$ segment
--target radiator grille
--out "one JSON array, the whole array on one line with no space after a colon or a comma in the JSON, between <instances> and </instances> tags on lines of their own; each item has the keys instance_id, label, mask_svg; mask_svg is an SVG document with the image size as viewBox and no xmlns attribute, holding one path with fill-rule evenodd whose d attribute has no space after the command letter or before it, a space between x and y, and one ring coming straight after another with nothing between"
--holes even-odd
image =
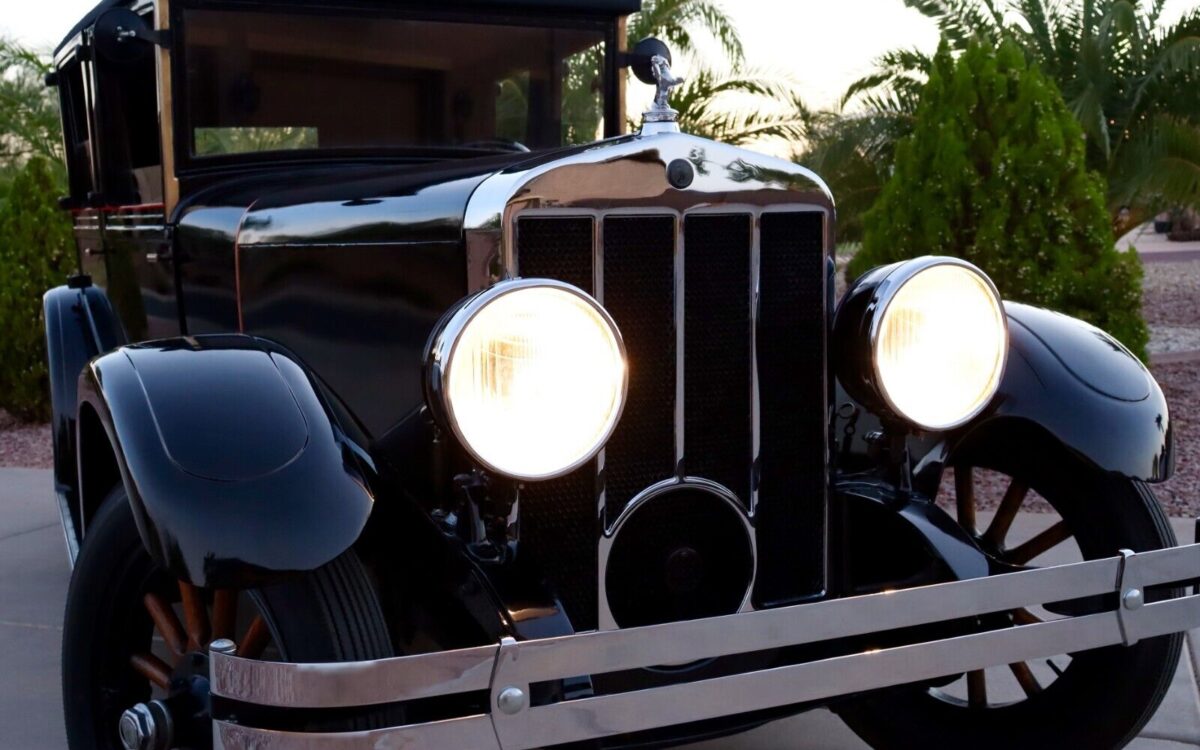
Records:
<instances>
[{"instance_id":1,"label":"radiator grille","mask_svg":"<svg viewBox=\"0 0 1200 750\"><path fill-rule=\"evenodd\" d=\"M720 214L656 215L609 215L599 217L522 217L517 222L516 253L520 276L558 278L597 294L622 331L630 361L630 392L622 420L604 452L602 477L595 463L554 482L528 485L522 492L522 550L542 563L578 630L597 627L599 510L600 494L610 523L633 497L652 484L677 475L676 450L682 446L682 469L687 475L712 480L730 489L747 508L756 500L755 530L759 557L755 602L762 607L820 593L824 579L826 490L825 266L823 213L809 211L752 213L732 211ZM682 423L676 424L677 388L682 379ZM682 252L677 249L677 232L683 233ZM681 283L683 300L676 300L676 285Z\"/></svg>"}]
</instances>

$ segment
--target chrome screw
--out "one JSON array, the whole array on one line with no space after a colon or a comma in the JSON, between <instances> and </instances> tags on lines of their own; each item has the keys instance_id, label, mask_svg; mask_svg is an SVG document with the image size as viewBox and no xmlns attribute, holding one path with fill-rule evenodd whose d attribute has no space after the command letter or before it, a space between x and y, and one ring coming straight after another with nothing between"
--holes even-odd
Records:
<instances>
[{"instance_id":1,"label":"chrome screw","mask_svg":"<svg viewBox=\"0 0 1200 750\"><path fill-rule=\"evenodd\" d=\"M511 686L503 689L497 697L497 705L500 711L508 715L513 715L518 713L524 709L526 705L526 695L522 689Z\"/></svg>"},{"instance_id":2,"label":"chrome screw","mask_svg":"<svg viewBox=\"0 0 1200 750\"><path fill-rule=\"evenodd\" d=\"M222 638L212 641L209 646L209 651L220 653L224 655L232 656L236 654L237 647L235 643L229 639Z\"/></svg>"},{"instance_id":3,"label":"chrome screw","mask_svg":"<svg viewBox=\"0 0 1200 750\"><path fill-rule=\"evenodd\" d=\"M1129 610L1135 610L1141 608L1144 602L1143 592L1139 589L1135 588L1129 590L1123 595L1122 600L1123 606Z\"/></svg>"}]
</instances>

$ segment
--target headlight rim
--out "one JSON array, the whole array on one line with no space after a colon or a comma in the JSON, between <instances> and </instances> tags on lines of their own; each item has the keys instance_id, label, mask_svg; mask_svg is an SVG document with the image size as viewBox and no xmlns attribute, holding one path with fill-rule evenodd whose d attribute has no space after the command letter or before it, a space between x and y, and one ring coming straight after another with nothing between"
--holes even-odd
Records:
<instances>
[{"instance_id":1,"label":"headlight rim","mask_svg":"<svg viewBox=\"0 0 1200 750\"><path fill-rule=\"evenodd\" d=\"M923 431L942 433L957 429L971 422L987 409L998 391L1006 370L1009 354L1009 327L1003 299L991 278L977 266L963 259L949 256L924 256L894 264L883 274L872 293L869 308L870 319L867 333L868 357L873 390L889 413ZM940 266L954 266L965 270L981 280L995 302L998 310L1003 343L997 368L998 378L991 394L968 413L951 423L944 425L930 426L917 422L896 405L888 391L879 368L878 346L882 326L889 308L906 285L922 273Z\"/></svg>"},{"instance_id":2,"label":"headlight rim","mask_svg":"<svg viewBox=\"0 0 1200 750\"><path fill-rule=\"evenodd\" d=\"M516 277L502 280L467 297L447 312L435 328L426 352L425 385L426 401L434 414L436 421L451 432L457 442L472 460L487 471L518 481L541 482L560 478L575 471L594 459L610 440L620 422L628 401L629 378L627 349L621 332L614 319L599 301L585 291L571 284L556 279L532 277ZM478 453L465 436L455 415L453 405L445 390L454 356L468 326L486 307L503 297L532 288L549 288L568 293L578 298L599 315L614 337L621 361L625 363L619 389L619 404L611 421L595 448L567 467L556 472L536 475L515 473L495 465Z\"/></svg>"}]
</instances>

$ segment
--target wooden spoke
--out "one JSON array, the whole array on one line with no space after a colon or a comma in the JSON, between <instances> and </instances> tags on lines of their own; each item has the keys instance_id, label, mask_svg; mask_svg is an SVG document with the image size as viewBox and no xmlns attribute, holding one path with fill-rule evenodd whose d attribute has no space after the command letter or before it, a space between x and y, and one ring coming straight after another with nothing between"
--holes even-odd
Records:
<instances>
[{"instance_id":1,"label":"wooden spoke","mask_svg":"<svg viewBox=\"0 0 1200 750\"><path fill-rule=\"evenodd\" d=\"M992 521L983 537L985 541L996 548L1001 548L1007 536L1013 522L1028 493L1029 487L1014 478L1010 483Z\"/></svg>"},{"instance_id":2,"label":"wooden spoke","mask_svg":"<svg viewBox=\"0 0 1200 750\"><path fill-rule=\"evenodd\" d=\"M259 658L269 641L269 633L264 620L261 616L256 616L252 622L242 640L238 645L237 656L247 658Z\"/></svg>"},{"instance_id":3,"label":"wooden spoke","mask_svg":"<svg viewBox=\"0 0 1200 750\"><path fill-rule=\"evenodd\" d=\"M1028 609L1022 608L1012 612L1013 620L1015 624L1020 625L1038 624L1046 621L1032 613Z\"/></svg>"},{"instance_id":4,"label":"wooden spoke","mask_svg":"<svg viewBox=\"0 0 1200 750\"><path fill-rule=\"evenodd\" d=\"M984 670L975 670L967 673L968 701L968 705L972 708L986 708L988 702L986 684L986 678Z\"/></svg>"},{"instance_id":5,"label":"wooden spoke","mask_svg":"<svg viewBox=\"0 0 1200 750\"><path fill-rule=\"evenodd\" d=\"M189 650L199 650L207 648L210 641L210 632L207 608L202 591L194 585L180 581L180 589L187 633Z\"/></svg>"},{"instance_id":6,"label":"wooden spoke","mask_svg":"<svg viewBox=\"0 0 1200 750\"><path fill-rule=\"evenodd\" d=\"M170 686L172 670L170 666L154 655L147 653L130 656L130 663L134 670L158 687L168 690Z\"/></svg>"},{"instance_id":7,"label":"wooden spoke","mask_svg":"<svg viewBox=\"0 0 1200 750\"><path fill-rule=\"evenodd\" d=\"M970 467L954 467L955 492L958 523L971 534L976 534L976 504L974 494L974 470Z\"/></svg>"},{"instance_id":8,"label":"wooden spoke","mask_svg":"<svg viewBox=\"0 0 1200 750\"><path fill-rule=\"evenodd\" d=\"M1041 692L1042 689L1036 677L1026 663L1020 662L1008 665L1017 681L1028 697L1032 697Z\"/></svg>"},{"instance_id":9,"label":"wooden spoke","mask_svg":"<svg viewBox=\"0 0 1200 750\"><path fill-rule=\"evenodd\" d=\"M143 599L144 605L158 633L163 637L164 641L173 654L178 657L187 652L188 648L187 636L172 607L158 594L152 592L146 594Z\"/></svg>"},{"instance_id":10,"label":"wooden spoke","mask_svg":"<svg viewBox=\"0 0 1200 750\"><path fill-rule=\"evenodd\" d=\"M212 636L213 640L224 638L233 639L235 634L238 594L237 590L227 589L221 589L214 592L212 612Z\"/></svg>"},{"instance_id":11,"label":"wooden spoke","mask_svg":"<svg viewBox=\"0 0 1200 750\"><path fill-rule=\"evenodd\" d=\"M1072 536L1064 521L1060 521L1009 552L1005 556L1006 561L1021 565L1023 565L1068 539Z\"/></svg>"}]
</instances>

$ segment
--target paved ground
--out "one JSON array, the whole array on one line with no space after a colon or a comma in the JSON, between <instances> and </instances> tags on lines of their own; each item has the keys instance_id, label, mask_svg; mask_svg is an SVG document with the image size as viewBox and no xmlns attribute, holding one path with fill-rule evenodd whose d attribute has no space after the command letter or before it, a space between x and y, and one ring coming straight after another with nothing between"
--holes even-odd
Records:
<instances>
[{"instance_id":1,"label":"paved ground","mask_svg":"<svg viewBox=\"0 0 1200 750\"><path fill-rule=\"evenodd\" d=\"M0 750L60 750L66 745L62 728L59 662L62 611L68 577L68 568L56 512L53 507L49 471L27 469L0 469L0 666ZM865 750L865 746L831 713L819 711L761 728L742 737L692 746L692 750L778 750L782 748L804 748L808 750ZM1192 658L1185 658L1181 664L1175 683L1161 710L1132 747L1138 750L1180 750L1200 747L1200 703ZM1021 516L1014 534L1031 536L1048 522L1045 516ZM1177 532L1183 540L1191 540L1191 524L1180 520ZM1188 639L1199 646L1200 639Z\"/></svg>"},{"instance_id":2,"label":"paved ground","mask_svg":"<svg viewBox=\"0 0 1200 750\"><path fill-rule=\"evenodd\" d=\"M1154 233L1152 223L1147 223L1131 231L1119 239L1116 244L1119 250L1126 250L1132 247L1137 249L1143 260L1150 263L1161 262L1174 262L1200 259L1200 242L1172 242L1164 235Z\"/></svg>"}]
</instances>

